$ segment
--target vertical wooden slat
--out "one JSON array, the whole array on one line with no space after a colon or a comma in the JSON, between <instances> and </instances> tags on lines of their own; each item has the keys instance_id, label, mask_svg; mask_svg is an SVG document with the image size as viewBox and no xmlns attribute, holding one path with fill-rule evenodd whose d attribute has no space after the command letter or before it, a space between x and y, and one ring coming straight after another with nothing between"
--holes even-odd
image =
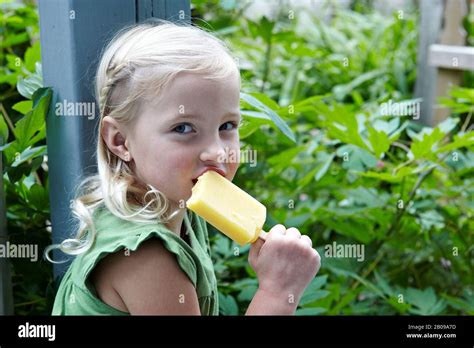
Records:
<instances>
[{"instance_id":1,"label":"vertical wooden slat","mask_svg":"<svg viewBox=\"0 0 474 348\"><path fill-rule=\"evenodd\" d=\"M443 9L443 0L421 0L420 5L420 11L421 17L419 29L419 37L417 63L417 78L415 86L415 94L416 98L422 98L420 122L430 124L432 120L432 106L434 101L436 74L436 68L429 66L428 61L429 48L431 44L436 43L440 32Z\"/></svg>"},{"instance_id":2,"label":"vertical wooden slat","mask_svg":"<svg viewBox=\"0 0 474 348\"><path fill-rule=\"evenodd\" d=\"M451 0L446 3L444 14L444 24L440 38L440 44L463 46L465 45L466 36L466 32L462 26L462 21L467 12L467 5L466 0ZM450 114L450 109L440 106L437 102L439 97L448 95L449 89L453 86L462 84L462 71L455 69L438 68L437 74L433 118L431 124L435 125L447 118ZM457 67L459 58L454 57L452 62L453 68Z\"/></svg>"}]
</instances>

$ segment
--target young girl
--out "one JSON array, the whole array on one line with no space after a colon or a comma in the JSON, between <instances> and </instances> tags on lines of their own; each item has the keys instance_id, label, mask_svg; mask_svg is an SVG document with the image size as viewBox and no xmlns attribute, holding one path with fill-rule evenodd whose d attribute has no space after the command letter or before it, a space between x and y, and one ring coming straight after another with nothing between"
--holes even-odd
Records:
<instances>
[{"instance_id":1,"label":"young girl","mask_svg":"<svg viewBox=\"0 0 474 348\"><path fill-rule=\"evenodd\" d=\"M191 189L199 176L210 169L230 180L234 178L240 159L230 164L222 156L239 154L240 91L240 74L234 60L222 42L206 32L195 27L162 22L139 24L121 31L106 48L97 70L96 89L101 115L97 153L98 174L86 180L83 194L73 202L72 210L80 222L78 235L48 249L58 248L68 254L77 255L63 278L56 296L53 311L53 315L122 315L133 314L176 315L219 315L217 285L210 253L209 241L205 221L185 208L184 202L191 196ZM320 265L320 258L309 237L303 236L297 229L276 225L269 232L266 242L259 240L250 247L249 261L259 280L259 287L245 314L293 314L304 290L317 273Z\"/></svg>"}]
</instances>

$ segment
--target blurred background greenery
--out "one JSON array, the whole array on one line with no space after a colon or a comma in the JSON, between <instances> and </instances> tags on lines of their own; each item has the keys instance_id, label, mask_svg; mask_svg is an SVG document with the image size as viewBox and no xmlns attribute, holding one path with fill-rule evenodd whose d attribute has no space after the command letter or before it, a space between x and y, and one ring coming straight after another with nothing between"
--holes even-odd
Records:
<instances>
[{"instance_id":1,"label":"blurred background greenery","mask_svg":"<svg viewBox=\"0 0 474 348\"><path fill-rule=\"evenodd\" d=\"M278 223L296 227L311 237L322 258L322 269L303 295L297 315L383 314L474 314L473 275L474 187L473 182L474 154L474 135L471 118L474 108L473 73L465 72L463 86L452 89L451 94L439 102L452 108L452 116L435 127L427 127L408 118L383 115L380 110L384 102L414 101L419 14L416 1L406 1L402 17L398 11L382 9L373 1L322 1L319 11L296 11L289 1L274 1L278 5L260 13L253 6L259 2L226 0L193 1L192 6L193 23L213 32L228 44L237 59L242 75L242 113L244 121L240 129L243 150L256 150L257 166L242 163L234 182L265 204L268 212L266 230ZM36 243L42 251L50 242L47 154L44 119L50 99L50 90L42 88L37 7L33 1L1 1L0 90L0 148L2 152L4 189L7 203L7 224L10 240L16 243ZM220 310L223 315L243 314L259 284L247 261L248 247L241 248L211 228L212 252L219 284ZM34 263L13 258L15 314L50 314L53 297L51 265L44 261ZM365 259L325 257L325 247L334 243L364 245ZM472 18L464 20L469 42L474 42Z\"/></svg>"}]
</instances>

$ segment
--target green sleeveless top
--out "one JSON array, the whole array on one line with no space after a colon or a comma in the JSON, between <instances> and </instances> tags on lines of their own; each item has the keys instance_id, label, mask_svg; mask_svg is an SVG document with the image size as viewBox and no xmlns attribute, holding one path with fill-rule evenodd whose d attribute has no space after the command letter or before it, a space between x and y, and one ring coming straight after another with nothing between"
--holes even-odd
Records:
<instances>
[{"instance_id":1,"label":"green sleeveless top","mask_svg":"<svg viewBox=\"0 0 474 348\"><path fill-rule=\"evenodd\" d=\"M94 215L94 222L96 230L96 238L91 248L86 252L75 257L69 268L61 281L53 306L52 315L130 315L101 301L98 297L93 286L88 280L88 276L101 259L110 254L125 249L131 252L137 249L141 243L150 238L159 238L167 250L174 254L180 267L189 278L196 289L201 315L219 315L217 284L213 264L211 260L208 233L205 220L192 213L190 218L185 214L184 222L188 233L190 245L177 235L160 223L147 224L131 222L118 218L105 208L99 208Z\"/></svg>"}]
</instances>

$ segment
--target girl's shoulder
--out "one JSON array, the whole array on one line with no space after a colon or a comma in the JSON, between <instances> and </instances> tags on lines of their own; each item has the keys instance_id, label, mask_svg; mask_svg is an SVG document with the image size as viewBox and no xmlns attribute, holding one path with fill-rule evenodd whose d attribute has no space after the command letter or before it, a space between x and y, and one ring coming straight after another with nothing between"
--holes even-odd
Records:
<instances>
[{"instance_id":1,"label":"girl's shoulder","mask_svg":"<svg viewBox=\"0 0 474 348\"><path fill-rule=\"evenodd\" d=\"M113 298L107 303L114 304L113 308L100 300L95 285L100 284L100 278L109 267L99 268L103 265L112 264L111 269L119 270L124 264L124 256L134 254L136 257L127 262L125 269L131 269L141 263L154 261L146 255L160 251L160 265L172 260L183 272L181 274L189 279L192 286L196 289L200 304L202 313L214 314L218 313L217 288L213 265L210 255L206 224L202 219L192 215L191 231L189 235L190 245L160 223L150 224L138 223L121 219L105 209L99 209L93 215L96 233L93 245L87 252L76 256L61 284L63 296L57 299L57 313L61 312L59 308L61 303L71 313L122 313L124 308L120 302L120 298ZM73 294L76 299L75 304L71 305L67 299ZM83 309L75 308L88 302L90 307Z\"/></svg>"},{"instance_id":2,"label":"girl's shoulder","mask_svg":"<svg viewBox=\"0 0 474 348\"><path fill-rule=\"evenodd\" d=\"M95 237L92 247L85 253L77 256L71 267L75 267L76 280L81 286L86 287L88 278L91 274L92 270L98 265L101 260L112 254L122 253L127 256L136 251L149 239L158 239L164 247L172 254L174 254L179 265L193 282L196 283L196 264L202 255L203 247L207 247L207 251L209 251L208 246L207 230L203 222L196 219L191 236L194 240L194 244L190 245L185 241L167 228L161 223L157 222L153 223L143 223L126 220L116 216L106 208L100 208L93 214L93 220L95 228Z\"/></svg>"}]
</instances>

